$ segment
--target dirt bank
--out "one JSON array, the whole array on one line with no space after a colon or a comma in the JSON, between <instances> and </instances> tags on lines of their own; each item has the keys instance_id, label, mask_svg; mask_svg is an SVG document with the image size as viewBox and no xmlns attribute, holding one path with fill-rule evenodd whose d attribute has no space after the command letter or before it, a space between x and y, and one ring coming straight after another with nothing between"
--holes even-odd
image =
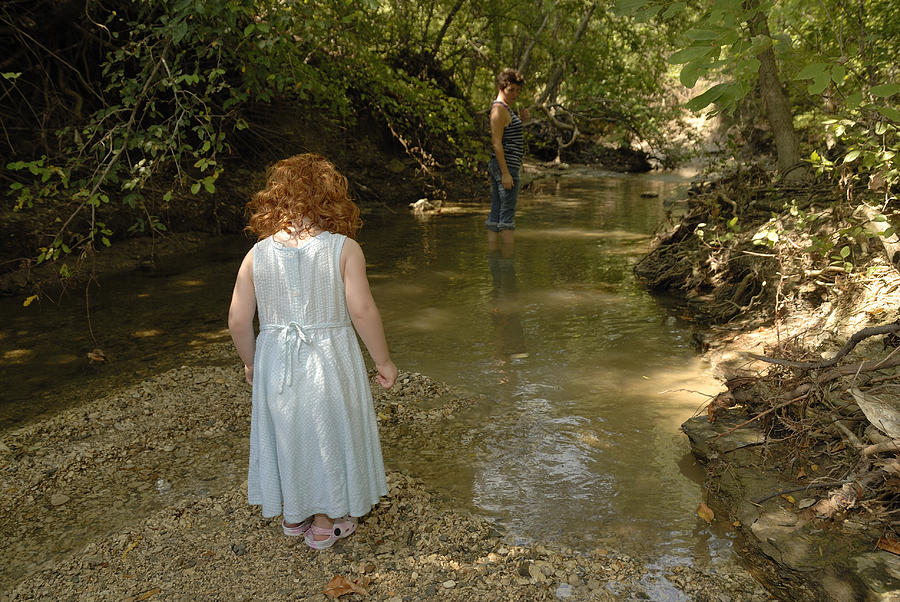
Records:
<instances>
[{"instance_id":1,"label":"dirt bank","mask_svg":"<svg viewBox=\"0 0 900 602\"><path fill-rule=\"evenodd\" d=\"M900 485L897 453L900 434L900 377L896 335L900 330L900 274L892 264L886 238L868 229L879 223L842 204L840 193L822 182L799 189L778 188L763 172L750 168L710 182L697 182L636 272L653 288L683 295L689 312L699 321L695 337L727 389L713 399L704 413L683 425L696 456L707 463L708 503L720 518L739 527L746 544L741 548L773 593L789 600L900 599L900 571L897 514Z\"/></svg>"},{"instance_id":2,"label":"dirt bank","mask_svg":"<svg viewBox=\"0 0 900 602\"><path fill-rule=\"evenodd\" d=\"M2 504L0 527L5 556L0 599L200 599L256 600L269 599L325 600L324 588L337 576L345 578L377 600L597 600L657 598L661 590L696 600L765 600L770 598L743 568L733 564L710 569L672 568L663 576L649 574L647 560L627 556L609 548L580 552L537 543L527 546L510 545L502 531L481 517L458 511L453 504L398 471L389 473L390 494L362 522L358 532L331 550L317 553L281 534L278 519L264 519L246 501L247 434L249 427L249 393L230 344L215 344L186 357L184 366L0 437ZM393 390L377 395L376 408L384 445L414 446L473 400L457 395L447 386L417 374L403 374ZM364 599L360 592L340 599Z\"/></svg>"}]
</instances>

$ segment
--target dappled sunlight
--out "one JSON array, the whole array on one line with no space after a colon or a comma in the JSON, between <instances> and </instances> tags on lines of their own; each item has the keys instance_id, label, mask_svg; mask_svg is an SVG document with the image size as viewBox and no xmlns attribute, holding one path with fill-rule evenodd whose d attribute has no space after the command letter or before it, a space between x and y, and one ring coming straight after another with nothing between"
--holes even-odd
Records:
<instances>
[{"instance_id":1,"label":"dappled sunlight","mask_svg":"<svg viewBox=\"0 0 900 602\"><path fill-rule=\"evenodd\" d=\"M225 341L231 339L231 335L227 328L222 330L198 333L187 343L191 347L202 347L211 343Z\"/></svg>"},{"instance_id":2,"label":"dappled sunlight","mask_svg":"<svg viewBox=\"0 0 900 602\"><path fill-rule=\"evenodd\" d=\"M521 291L519 298L521 306L538 305L550 310L559 309L570 309L575 306L613 305L621 303L622 296L613 286L608 290L602 290L585 287L581 288L570 287L566 288L549 288Z\"/></svg>"},{"instance_id":3,"label":"dappled sunlight","mask_svg":"<svg viewBox=\"0 0 900 602\"><path fill-rule=\"evenodd\" d=\"M488 208L482 206L470 204L454 204L444 203L436 216L451 217L488 214L489 210Z\"/></svg>"},{"instance_id":4,"label":"dappled sunlight","mask_svg":"<svg viewBox=\"0 0 900 602\"><path fill-rule=\"evenodd\" d=\"M4 362L15 364L22 364L32 359L35 355L35 351L32 349L13 349L4 352L2 357Z\"/></svg>"},{"instance_id":5,"label":"dappled sunlight","mask_svg":"<svg viewBox=\"0 0 900 602\"><path fill-rule=\"evenodd\" d=\"M569 370L571 386L579 397L589 403L592 397L599 399L615 398L617 403L640 404L642 408L640 415L644 417L652 416L653 420L672 428L678 429L682 423L701 409L711 398L724 389L723 385L711 375L708 365L699 358L690 358L677 365L653 367L639 356L626 363L626 358L617 356L615 366L608 359L599 359L595 368L582 367Z\"/></svg>"},{"instance_id":6,"label":"dappled sunlight","mask_svg":"<svg viewBox=\"0 0 900 602\"><path fill-rule=\"evenodd\" d=\"M517 238L529 239L538 237L543 238L599 239L617 241L628 241L649 240L650 237L645 233L631 232L620 230L614 230L610 231L568 228L530 229L525 228L516 230Z\"/></svg>"},{"instance_id":7,"label":"dappled sunlight","mask_svg":"<svg viewBox=\"0 0 900 602\"><path fill-rule=\"evenodd\" d=\"M205 280L195 279L183 279L181 280L176 280L173 284L184 287L199 287L206 286L207 282Z\"/></svg>"},{"instance_id":8,"label":"dappled sunlight","mask_svg":"<svg viewBox=\"0 0 900 602\"><path fill-rule=\"evenodd\" d=\"M401 279L394 277L390 278L378 279L370 277L370 283L373 294L379 302L383 300L388 303L391 299L405 300L404 306L408 304L408 300L413 299L417 299L425 293L428 289L423 284Z\"/></svg>"},{"instance_id":9,"label":"dappled sunlight","mask_svg":"<svg viewBox=\"0 0 900 602\"><path fill-rule=\"evenodd\" d=\"M131 332L130 336L134 338L148 338L162 336L165 334L165 331L158 329L149 329L145 330L140 330Z\"/></svg>"},{"instance_id":10,"label":"dappled sunlight","mask_svg":"<svg viewBox=\"0 0 900 602\"><path fill-rule=\"evenodd\" d=\"M83 361L83 356L70 353L51 354L48 359L51 364L62 365L67 365Z\"/></svg>"},{"instance_id":11,"label":"dappled sunlight","mask_svg":"<svg viewBox=\"0 0 900 602\"><path fill-rule=\"evenodd\" d=\"M413 313L406 315L404 322L404 326L408 329L424 332L441 332L447 330L451 331L458 326L458 318L455 312L449 309L433 308L424 307L417 310Z\"/></svg>"}]
</instances>

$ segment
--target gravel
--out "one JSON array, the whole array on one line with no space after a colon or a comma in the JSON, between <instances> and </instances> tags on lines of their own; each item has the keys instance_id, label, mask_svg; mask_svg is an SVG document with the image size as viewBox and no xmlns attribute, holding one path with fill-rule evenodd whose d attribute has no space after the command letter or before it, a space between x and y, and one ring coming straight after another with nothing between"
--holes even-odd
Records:
<instances>
[{"instance_id":1,"label":"gravel","mask_svg":"<svg viewBox=\"0 0 900 602\"><path fill-rule=\"evenodd\" d=\"M511 546L499 528L480 516L458 511L410 476L394 471L388 473L389 495L361 521L357 534L320 553L281 533L280 518L265 519L246 500L246 469L250 413L249 392L230 344L215 343L193 352L182 366L75 408L67 409L0 436L0 531L5 560L0 570L0 600L328 600L339 595L341 600L583 600L661 599L682 600L771 600L745 569L731 562L701 569L683 566L651 571L652 562L603 548L583 552L539 543ZM442 422L474 401L420 374L402 373L391 392L373 387L382 440L389 441L400 431L412 450L426 440Z\"/></svg>"}]
</instances>

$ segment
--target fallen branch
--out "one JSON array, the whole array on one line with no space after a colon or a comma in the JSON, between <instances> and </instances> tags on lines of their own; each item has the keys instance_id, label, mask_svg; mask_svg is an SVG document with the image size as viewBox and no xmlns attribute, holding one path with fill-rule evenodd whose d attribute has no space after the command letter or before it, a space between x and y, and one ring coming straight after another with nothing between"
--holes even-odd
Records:
<instances>
[{"instance_id":1,"label":"fallen branch","mask_svg":"<svg viewBox=\"0 0 900 602\"><path fill-rule=\"evenodd\" d=\"M900 332L900 322L895 322L890 324L865 328L852 335L849 341L830 359L816 362L803 362L786 360L750 353L746 354L750 357L766 362L793 368L808 369L822 368L829 367L835 364L863 340L872 336Z\"/></svg>"},{"instance_id":2,"label":"fallen branch","mask_svg":"<svg viewBox=\"0 0 900 602\"><path fill-rule=\"evenodd\" d=\"M717 435L713 439L717 439L723 436L731 433L774 411L785 407L808 396L811 385L807 385L807 389L798 396L788 400L781 404L772 407L758 414L746 421L724 432ZM800 390L802 386L795 389L795 391Z\"/></svg>"},{"instance_id":3,"label":"fallen branch","mask_svg":"<svg viewBox=\"0 0 900 602\"><path fill-rule=\"evenodd\" d=\"M862 449L862 454L865 456L870 456L889 451L895 452L900 451L900 440L894 439L893 440L889 440L867 446Z\"/></svg>"}]
</instances>

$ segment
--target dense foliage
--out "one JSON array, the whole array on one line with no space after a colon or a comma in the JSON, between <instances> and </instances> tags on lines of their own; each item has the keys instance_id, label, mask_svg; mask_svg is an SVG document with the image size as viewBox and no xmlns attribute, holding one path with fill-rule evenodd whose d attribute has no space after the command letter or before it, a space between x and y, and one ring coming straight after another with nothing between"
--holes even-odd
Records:
<instances>
[{"instance_id":1,"label":"dense foliage","mask_svg":"<svg viewBox=\"0 0 900 602\"><path fill-rule=\"evenodd\" d=\"M900 114L895 101L900 95L900 78L895 59L900 30L900 4L887 0L858 3L828 0L812 5L801 0L771 1L745 0L715 0L699 11L690 11L684 3L649 0L619 0L617 9L636 18L666 20L684 12L692 13L692 23L670 61L680 67L680 83L700 91L685 105L690 109L737 117L749 112L750 127L734 133L746 149L759 154L760 147L746 144L749 130L763 131L773 140L780 176L796 187L785 190L781 205L770 209L772 217L760 227L735 210L710 208L710 223L701 223L698 233L706 244L721 245L742 232L751 234L755 243L787 253L778 243L797 234L788 231L799 228L810 244L793 249L846 272L863 267L872 236L879 239L891 264L900 267L896 194L899 182ZM835 193L812 204L813 187L795 188L812 180L829 181ZM748 156L736 143L728 157Z\"/></svg>"},{"instance_id":2,"label":"dense foliage","mask_svg":"<svg viewBox=\"0 0 900 602\"><path fill-rule=\"evenodd\" d=\"M802 136L804 157L823 173L838 173L844 182L863 181L889 201L899 178L896 164L898 112L889 102L897 91L894 58L900 8L889 0L875 0L856 6L832 0L811 7L799 0L778 3L724 0L701 4L651 0L621 0L616 4L584 0L498 0L486 3L463 0L215 0L106 0L12 0L0 6L3 59L0 63L0 156L11 235L2 256L7 266L79 256L128 232L156 232L170 227L177 208L192 205L214 207L236 158L270 161L277 152L274 140L291 134L280 114L312 124L332 124L339 137L370 128L412 159L422 175L453 168L471 173L484 165L487 108L495 92L493 77L504 66L520 68L528 82L519 104L531 106L530 153L543 160L561 159L578 149L580 158L603 146L640 148L669 166L678 163L691 143L680 128L688 114L676 98L681 85L708 85L687 107L736 113L758 96L761 53L773 49L776 83L785 84L790 99L788 127L773 123L771 130Z\"/></svg>"}]
</instances>

